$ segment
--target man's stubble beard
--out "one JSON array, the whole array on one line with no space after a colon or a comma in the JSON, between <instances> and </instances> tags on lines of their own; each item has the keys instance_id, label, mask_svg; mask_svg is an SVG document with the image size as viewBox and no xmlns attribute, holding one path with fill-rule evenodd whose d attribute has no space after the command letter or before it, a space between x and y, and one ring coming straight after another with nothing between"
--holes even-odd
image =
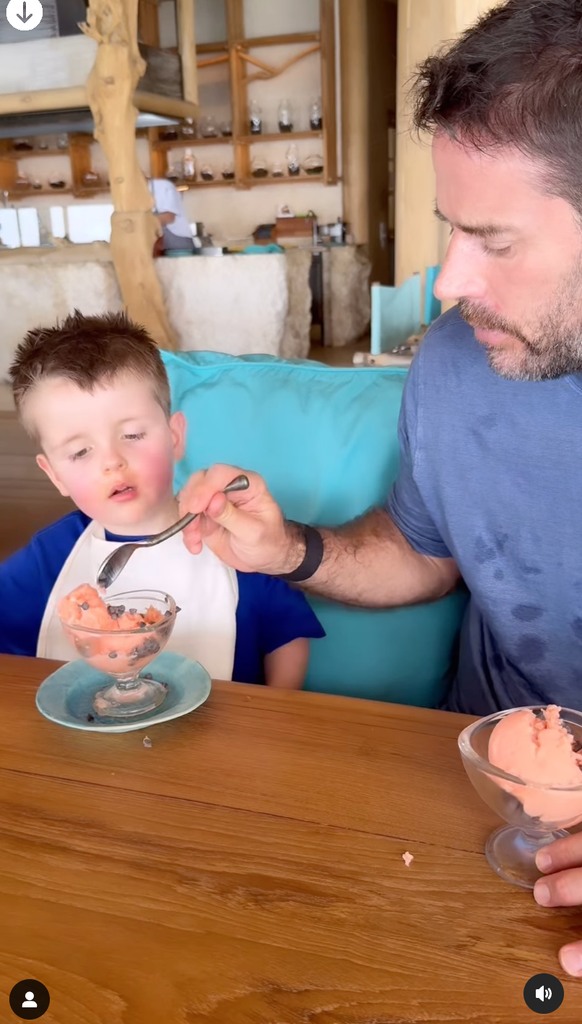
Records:
<instances>
[{"instance_id":1,"label":"man's stubble beard","mask_svg":"<svg viewBox=\"0 0 582 1024\"><path fill-rule=\"evenodd\" d=\"M489 364L498 375L508 380L537 381L550 380L576 373L582 373L582 256L561 286L548 311L542 315L535 327L526 334L515 325L465 299L459 301L459 311L471 326L488 330L497 330L507 334L509 339L515 339L510 351L502 344L498 346L484 346Z\"/></svg>"}]
</instances>

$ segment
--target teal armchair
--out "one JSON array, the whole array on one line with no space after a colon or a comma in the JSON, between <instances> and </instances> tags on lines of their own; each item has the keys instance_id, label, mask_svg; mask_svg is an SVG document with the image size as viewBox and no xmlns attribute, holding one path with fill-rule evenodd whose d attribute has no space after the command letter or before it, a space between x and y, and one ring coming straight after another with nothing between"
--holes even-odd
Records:
<instances>
[{"instance_id":1,"label":"teal armchair","mask_svg":"<svg viewBox=\"0 0 582 1024\"><path fill-rule=\"evenodd\" d=\"M392 368L335 368L308 361L290 361L267 356L238 357L206 352L164 353L164 359L170 380L174 408L184 411L188 424L186 454L177 468L177 487L181 487L192 471L220 461L260 472L288 518L321 525L338 525L385 501L398 467L397 421L406 371ZM426 706L438 704L444 692L466 598L459 592L433 603L387 610L361 609L308 596L327 633L325 639L313 641L306 689Z\"/></svg>"}]
</instances>

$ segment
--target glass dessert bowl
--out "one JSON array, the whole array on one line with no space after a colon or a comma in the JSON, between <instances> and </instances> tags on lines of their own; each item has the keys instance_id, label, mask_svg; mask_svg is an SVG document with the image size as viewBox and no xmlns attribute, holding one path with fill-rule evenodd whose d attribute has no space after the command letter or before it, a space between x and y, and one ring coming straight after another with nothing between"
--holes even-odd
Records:
<instances>
[{"instance_id":1,"label":"glass dessert bowl","mask_svg":"<svg viewBox=\"0 0 582 1024\"><path fill-rule=\"evenodd\" d=\"M535 856L540 848L568 834L567 829L582 821L582 715L576 710L538 706L510 709L480 719L465 728L457 739L464 767L472 784L483 800L508 823L490 834L485 846L486 859L498 875L508 882L532 889L540 873L535 864Z\"/></svg>"},{"instance_id":2,"label":"glass dessert bowl","mask_svg":"<svg viewBox=\"0 0 582 1024\"><path fill-rule=\"evenodd\" d=\"M104 600L92 586L79 587L59 603L59 617L65 634L82 659L94 669L111 677L111 682L105 686L101 682L93 697L92 705L97 715L105 717L124 718L143 714L160 706L167 696L167 685L142 672L164 648L173 630L178 609L172 596L159 591L148 590L120 593L109 596Z\"/></svg>"}]
</instances>

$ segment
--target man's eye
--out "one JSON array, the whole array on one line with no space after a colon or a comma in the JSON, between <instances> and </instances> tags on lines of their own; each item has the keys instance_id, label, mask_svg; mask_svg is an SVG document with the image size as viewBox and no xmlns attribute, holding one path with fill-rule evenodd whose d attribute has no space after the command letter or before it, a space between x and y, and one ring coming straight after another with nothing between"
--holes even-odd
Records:
<instances>
[{"instance_id":1,"label":"man's eye","mask_svg":"<svg viewBox=\"0 0 582 1024\"><path fill-rule=\"evenodd\" d=\"M484 244L484 250L487 254L499 256L507 255L511 252L512 246L510 245L505 246L501 247L491 247Z\"/></svg>"},{"instance_id":2,"label":"man's eye","mask_svg":"<svg viewBox=\"0 0 582 1024\"><path fill-rule=\"evenodd\" d=\"M145 430L144 432L129 434L124 435L126 439L133 440L139 440L144 438L145 436Z\"/></svg>"}]
</instances>

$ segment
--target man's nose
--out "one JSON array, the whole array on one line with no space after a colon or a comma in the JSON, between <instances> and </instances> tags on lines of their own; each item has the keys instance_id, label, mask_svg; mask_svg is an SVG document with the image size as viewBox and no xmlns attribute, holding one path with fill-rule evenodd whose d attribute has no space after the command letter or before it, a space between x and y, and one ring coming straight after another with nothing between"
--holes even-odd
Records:
<instances>
[{"instance_id":1,"label":"man's nose","mask_svg":"<svg viewBox=\"0 0 582 1024\"><path fill-rule=\"evenodd\" d=\"M447 302L456 302L462 298L476 300L483 299L486 290L485 283L477 254L468 240L453 237L450 241L444 261L434 286L434 294L439 300Z\"/></svg>"}]
</instances>

